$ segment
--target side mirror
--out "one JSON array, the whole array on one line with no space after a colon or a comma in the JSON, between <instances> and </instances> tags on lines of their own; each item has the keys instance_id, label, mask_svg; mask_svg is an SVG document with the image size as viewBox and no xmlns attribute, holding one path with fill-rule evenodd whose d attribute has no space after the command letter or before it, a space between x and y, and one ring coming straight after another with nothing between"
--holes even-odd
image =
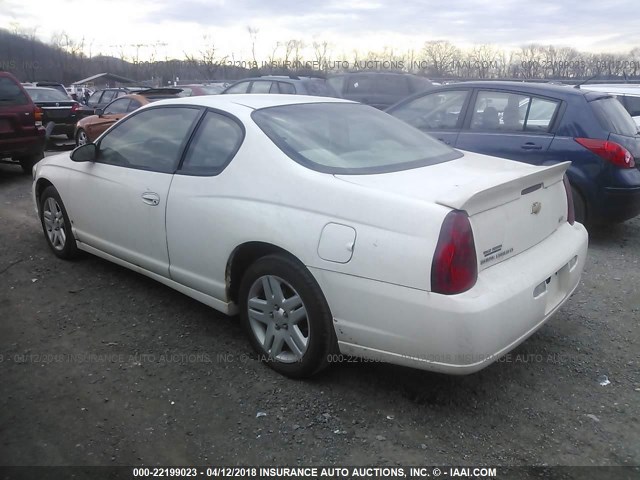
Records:
<instances>
[{"instance_id":1,"label":"side mirror","mask_svg":"<svg viewBox=\"0 0 640 480\"><path fill-rule=\"evenodd\" d=\"M95 110L95 114L101 117L103 115L104 111L104 109L100 108L96 108Z\"/></svg>"},{"instance_id":2,"label":"side mirror","mask_svg":"<svg viewBox=\"0 0 640 480\"><path fill-rule=\"evenodd\" d=\"M70 157L72 161L77 162L91 162L95 161L97 154L97 150L96 145L92 143L90 143L80 146L73 150Z\"/></svg>"}]
</instances>

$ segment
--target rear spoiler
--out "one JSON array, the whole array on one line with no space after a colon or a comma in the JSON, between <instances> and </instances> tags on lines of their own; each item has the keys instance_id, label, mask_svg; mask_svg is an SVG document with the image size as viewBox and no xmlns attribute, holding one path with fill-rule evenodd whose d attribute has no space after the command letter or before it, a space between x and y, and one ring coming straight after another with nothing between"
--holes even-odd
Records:
<instances>
[{"instance_id":1,"label":"rear spoiler","mask_svg":"<svg viewBox=\"0 0 640 480\"><path fill-rule=\"evenodd\" d=\"M564 162L548 167L537 167L530 173L519 175L514 172L505 172L505 180L495 186L495 175L487 180L481 179L475 182L454 188L442 194L435 202L441 205L458 210L464 210L471 216L513 201L526 194L542 188L546 188L563 181L563 177L571 162Z\"/></svg>"}]
</instances>

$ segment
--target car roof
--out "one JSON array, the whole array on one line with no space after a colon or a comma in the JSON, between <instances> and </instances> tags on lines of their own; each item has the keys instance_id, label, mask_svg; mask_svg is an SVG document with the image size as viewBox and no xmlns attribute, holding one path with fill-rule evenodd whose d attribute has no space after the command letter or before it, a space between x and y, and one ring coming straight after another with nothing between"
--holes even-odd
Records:
<instances>
[{"instance_id":1,"label":"car roof","mask_svg":"<svg viewBox=\"0 0 640 480\"><path fill-rule=\"evenodd\" d=\"M263 76L244 78L232 82L237 83L247 81L257 81L261 80L268 81L285 81L296 82L312 80L320 80L324 81L325 79L321 77L301 76L293 76L295 77L284 75L267 75Z\"/></svg>"},{"instance_id":2,"label":"car roof","mask_svg":"<svg viewBox=\"0 0 640 480\"><path fill-rule=\"evenodd\" d=\"M257 109L269 107L299 104L326 103L357 103L352 101L331 97L319 97L303 95L275 94L228 94L224 95L203 96L191 97L181 97L154 102L154 105L165 104L169 105L174 104L194 105L214 108L218 108L243 106L252 109Z\"/></svg>"},{"instance_id":3,"label":"car roof","mask_svg":"<svg viewBox=\"0 0 640 480\"><path fill-rule=\"evenodd\" d=\"M126 98L134 99L138 101L143 104L150 103L153 101L156 101L160 99L169 99L178 98L177 94L164 94L160 93L148 95L141 95L138 91L130 94L124 95L112 101L115 101L119 99Z\"/></svg>"},{"instance_id":4,"label":"car roof","mask_svg":"<svg viewBox=\"0 0 640 480\"><path fill-rule=\"evenodd\" d=\"M31 90L50 91L54 91L59 93L63 93L61 91L54 88L48 87L43 87L27 85L23 85L26 90Z\"/></svg>"},{"instance_id":5,"label":"car roof","mask_svg":"<svg viewBox=\"0 0 640 480\"><path fill-rule=\"evenodd\" d=\"M465 82L452 83L445 85L435 87L439 89L445 88L449 89L462 86L477 88L497 88L517 90L533 94L546 95L579 96L586 96L595 92L574 88L569 85L561 85L548 83L544 83L512 81L463 81Z\"/></svg>"},{"instance_id":6,"label":"car roof","mask_svg":"<svg viewBox=\"0 0 640 480\"><path fill-rule=\"evenodd\" d=\"M580 86L581 89L601 92L605 92L615 94L623 94L640 95L640 85L636 84L585 84Z\"/></svg>"}]
</instances>

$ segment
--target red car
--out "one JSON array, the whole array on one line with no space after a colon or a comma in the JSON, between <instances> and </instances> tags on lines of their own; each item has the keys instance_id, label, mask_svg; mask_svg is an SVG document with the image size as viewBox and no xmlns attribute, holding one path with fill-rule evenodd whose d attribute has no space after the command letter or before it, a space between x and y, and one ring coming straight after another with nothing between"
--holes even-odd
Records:
<instances>
[{"instance_id":1,"label":"red car","mask_svg":"<svg viewBox=\"0 0 640 480\"><path fill-rule=\"evenodd\" d=\"M75 130L75 139L78 146L93 142L106 130L123 117L142 106L157 100L168 98L176 98L181 91L181 88L163 88L151 89L151 88L134 93L122 96L114 100L103 108L97 108L95 114L84 118L77 122Z\"/></svg>"},{"instance_id":2,"label":"red car","mask_svg":"<svg viewBox=\"0 0 640 480\"><path fill-rule=\"evenodd\" d=\"M45 130L42 124L42 110L36 106L18 80L8 72L0 72L0 159L7 159L12 163L19 163L26 173L30 173L34 164L43 158L45 145Z\"/></svg>"}]
</instances>

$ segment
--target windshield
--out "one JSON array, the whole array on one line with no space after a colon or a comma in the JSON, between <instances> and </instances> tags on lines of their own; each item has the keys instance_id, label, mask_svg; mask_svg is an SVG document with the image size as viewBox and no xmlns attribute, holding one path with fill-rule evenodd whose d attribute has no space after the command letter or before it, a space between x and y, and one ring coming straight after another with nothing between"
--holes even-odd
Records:
<instances>
[{"instance_id":1,"label":"windshield","mask_svg":"<svg viewBox=\"0 0 640 480\"><path fill-rule=\"evenodd\" d=\"M34 102L67 102L71 101L68 97L57 90L48 88L29 88L27 87L25 88L31 97Z\"/></svg>"},{"instance_id":2,"label":"windshield","mask_svg":"<svg viewBox=\"0 0 640 480\"><path fill-rule=\"evenodd\" d=\"M328 173L353 174L380 173L396 171L435 164L461 157L461 153L391 116L366 105L347 103L314 103L272 107L256 110L252 115L253 119L280 149L295 161L312 169Z\"/></svg>"}]
</instances>

